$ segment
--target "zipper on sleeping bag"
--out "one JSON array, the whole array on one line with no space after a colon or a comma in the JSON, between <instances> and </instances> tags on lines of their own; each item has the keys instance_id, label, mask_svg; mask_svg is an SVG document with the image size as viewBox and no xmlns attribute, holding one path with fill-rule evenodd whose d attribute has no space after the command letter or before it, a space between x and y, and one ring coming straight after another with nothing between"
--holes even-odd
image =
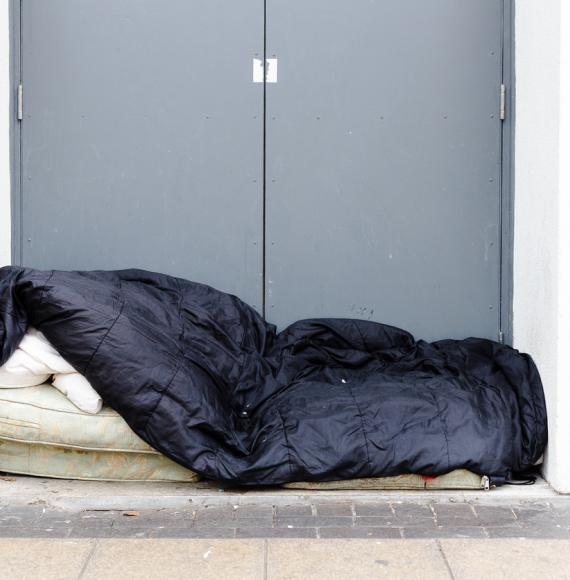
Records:
<instances>
[{"instance_id":1,"label":"zipper on sleeping bag","mask_svg":"<svg viewBox=\"0 0 570 580\"><path fill-rule=\"evenodd\" d=\"M495 487L499 487L503 485L533 485L537 479L537 474L530 472L518 472L516 473L509 473L505 476L492 476L488 478L490 486Z\"/></svg>"},{"instance_id":2,"label":"zipper on sleeping bag","mask_svg":"<svg viewBox=\"0 0 570 580\"><path fill-rule=\"evenodd\" d=\"M530 470L529 471L525 471L513 473L509 475L504 483L506 485L531 485L535 484L538 476L538 472Z\"/></svg>"},{"instance_id":3,"label":"zipper on sleeping bag","mask_svg":"<svg viewBox=\"0 0 570 580\"><path fill-rule=\"evenodd\" d=\"M488 483L489 487L499 487L503 485L504 485L507 480L507 477L503 476L487 476Z\"/></svg>"}]
</instances>

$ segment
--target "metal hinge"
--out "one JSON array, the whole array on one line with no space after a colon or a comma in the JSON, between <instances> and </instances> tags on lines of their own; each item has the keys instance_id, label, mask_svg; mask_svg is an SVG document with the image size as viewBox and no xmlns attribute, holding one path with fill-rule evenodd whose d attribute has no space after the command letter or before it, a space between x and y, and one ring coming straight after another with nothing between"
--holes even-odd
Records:
<instances>
[{"instance_id":1,"label":"metal hinge","mask_svg":"<svg viewBox=\"0 0 570 580\"><path fill-rule=\"evenodd\" d=\"M506 117L506 88L505 84L501 84L500 89L500 120L504 121Z\"/></svg>"},{"instance_id":2,"label":"metal hinge","mask_svg":"<svg viewBox=\"0 0 570 580\"><path fill-rule=\"evenodd\" d=\"M504 333L501 329L498 333L498 342L502 344L504 344Z\"/></svg>"},{"instance_id":3,"label":"metal hinge","mask_svg":"<svg viewBox=\"0 0 570 580\"><path fill-rule=\"evenodd\" d=\"M18 85L17 92L17 119L21 121L22 119L23 121L23 86L21 83Z\"/></svg>"}]
</instances>

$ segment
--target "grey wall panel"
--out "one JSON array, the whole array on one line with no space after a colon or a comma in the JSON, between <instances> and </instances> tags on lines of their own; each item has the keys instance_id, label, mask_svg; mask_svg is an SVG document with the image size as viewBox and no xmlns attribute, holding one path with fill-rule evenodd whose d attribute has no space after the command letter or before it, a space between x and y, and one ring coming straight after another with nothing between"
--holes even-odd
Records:
<instances>
[{"instance_id":1,"label":"grey wall panel","mask_svg":"<svg viewBox=\"0 0 570 580\"><path fill-rule=\"evenodd\" d=\"M263 0L245 0L238 3L226 0L23 0L23 72L25 117L22 126L23 213L22 226L23 264L36 267L77 269L139 267L154 269L204 282L237 294L259 309L262 298L262 180L263 86L251 83L251 58L263 52Z\"/></svg>"},{"instance_id":2,"label":"grey wall panel","mask_svg":"<svg viewBox=\"0 0 570 580\"><path fill-rule=\"evenodd\" d=\"M501 78L502 0L372 0L353 2L314 0L310 2L267 0L267 56L279 58L279 83L267 85L267 317L281 327L300 317L327 316L359 317L399 325L426 339L474 335L496 339L499 328L500 280L500 222L501 130L498 109Z\"/></svg>"}]
</instances>

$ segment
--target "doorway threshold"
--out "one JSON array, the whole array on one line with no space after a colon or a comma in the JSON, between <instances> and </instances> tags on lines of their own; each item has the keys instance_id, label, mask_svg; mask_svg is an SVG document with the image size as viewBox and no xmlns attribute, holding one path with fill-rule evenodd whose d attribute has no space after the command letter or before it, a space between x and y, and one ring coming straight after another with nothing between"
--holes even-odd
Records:
<instances>
[{"instance_id":1,"label":"doorway threshold","mask_svg":"<svg viewBox=\"0 0 570 580\"><path fill-rule=\"evenodd\" d=\"M48 508L68 510L114 510L179 509L205 505L298 505L323 501L432 503L471 503L483 505L520 504L564 501L569 499L557 493L544 479L538 479L534 485L506 486L488 490L417 490L411 491L387 490L337 490L333 491L286 489L277 487L263 488L225 488L213 482L182 483L132 482L109 482L54 479L38 477L3 475L0 479L0 506L17 506L42 505Z\"/></svg>"}]
</instances>

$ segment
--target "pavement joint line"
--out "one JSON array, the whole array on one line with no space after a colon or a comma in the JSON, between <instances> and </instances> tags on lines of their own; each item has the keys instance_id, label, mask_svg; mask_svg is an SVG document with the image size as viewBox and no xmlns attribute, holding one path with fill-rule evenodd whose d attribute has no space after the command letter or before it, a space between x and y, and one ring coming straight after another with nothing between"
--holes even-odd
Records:
<instances>
[{"instance_id":1,"label":"pavement joint line","mask_svg":"<svg viewBox=\"0 0 570 580\"><path fill-rule=\"evenodd\" d=\"M81 580L83 577L95 553L98 549L100 541L97 539L92 540L92 544L91 548L84 561L80 571L77 577L77 580Z\"/></svg>"},{"instance_id":2,"label":"pavement joint line","mask_svg":"<svg viewBox=\"0 0 570 580\"><path fill-rule=\"evenodd\" d=\"M268 539L264 539L263 544L263 580L267 580L268 578Z\"/></svg>"},{"instance_id":3,"label":"pavement joint line","mask_svg":"<svg viewBox=\"0 0 570 580\"><path fill-rule=\"evenodd\" d=\"M451 580L456 580L452 569L446 554L445 553L443 546L440 540L441 539L435 539L435 542L439 552L443 560Z\"/></svg>"}]
</instances>

